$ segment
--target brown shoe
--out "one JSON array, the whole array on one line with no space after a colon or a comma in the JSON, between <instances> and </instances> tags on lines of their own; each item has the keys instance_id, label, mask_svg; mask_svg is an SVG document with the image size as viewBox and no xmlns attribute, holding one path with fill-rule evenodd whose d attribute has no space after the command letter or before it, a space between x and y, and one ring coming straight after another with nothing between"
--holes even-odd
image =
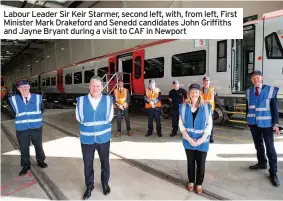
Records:
<instances>
[{"instance_id":1,"label":"brown shoe","mask_svg":"<svg viewBox=\"0 0 283 201\"><path fill-rule=\"evenodd\" d=\"M122 134L119 132L117 132L115 136L116 137L118 137Z\"/></svg>"},{"instance_id":2,"label":"brown shoe","mask_svg":"<svg viewBox=\"0 0 283 201\"><path fill-rule=\"evenodd\" d=\"M202 187L203 186L198 185L196 188L196 192L197 194L201 194L203 190Z\"/></svg>"},{"instance_id":3,"label":"brown shoe","mask_svg":"<svg viewBox=\"0 0 283 201\"><path fill-rule=\"evenodd\" d=\"M188 191L192 192L194 189L194 183L189 183L188 186Z\"/></svg>"},{"instance_id":4,"label":"brown shoe","mask_svg":"<svg viewBox=\"0 0 283 201\"><path fill-rule=\"evenodd\" d=\"M128 131L128 135L131 136L134 134L130 131Z\"/></svg>"}]
</instances>

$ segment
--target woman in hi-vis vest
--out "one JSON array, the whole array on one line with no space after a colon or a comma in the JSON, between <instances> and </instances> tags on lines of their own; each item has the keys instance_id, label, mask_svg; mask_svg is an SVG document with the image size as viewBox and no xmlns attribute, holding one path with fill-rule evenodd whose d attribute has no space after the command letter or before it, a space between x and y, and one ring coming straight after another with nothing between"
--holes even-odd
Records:
<instances>
[{"instance_id":1,"label":"woman in hi-vis vest","mask_svg":"<svg viewBox=\"0 0 283 201\"><path fill-rule=\"evenodd\" d=\"M209 142L212 126L211 104L205 104L201 95L200 96L200 91L201 87L197 84L192 84L189 88L188 93L188 97L186 103L180 104L179 109L179 115L180 113L179 122L179 127L183 137L183 145L185 149L187 158L187 165L188 177L189 181L188 188L189 191L193 191L195 189L198 194L202 193L202 184L204 179L205 167L207 153L209 149ZM195 164L197 164L197 169L195 172Z\"/></svg>"}]
</instances>

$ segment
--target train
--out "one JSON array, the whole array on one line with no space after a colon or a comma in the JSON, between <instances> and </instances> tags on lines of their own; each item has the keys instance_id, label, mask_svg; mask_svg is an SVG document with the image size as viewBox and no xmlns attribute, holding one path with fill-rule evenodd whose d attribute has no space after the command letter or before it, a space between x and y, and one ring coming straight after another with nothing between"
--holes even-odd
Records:
<instances>
[{"instance_id":1,"label":"train","mask_svg":"<svg viewBox=\"0 0 283 201\"><path fill-rule=\"evenodd\" d=\"M104 87L103 94L110 94L120 78L124 79L125 85L130 91L132 100L131 105L132 108L142 108L144 103L143 98L145 94L145 90L148 85L149 79L154 79L161 90L163 107L162 116L166 118L170 118L170 103L168 99L168 93L173 87L172 83L175 79L179 80L181 87L187 89L189 84L197 82L202 85L202 78L208 75L211 79L211 83L216 89L218 93L218 100L215 111L214 122L221 124L236 114L245 114L245 90L252 85L250 78L250 74L255 70L263 71L264 83L279 87L278 98L279 112L283 112L283 21L283 9L275 12L264 14L261 19L244 23L243 30L243 39L215 40L186 40L172 39L160 40L112 53L46 72L26 78L30 83L32 92L44 94L45 99L52 102L75 103L77 96L88 94L88 84L91 77L95 75L99 76L103 79Z\"/></svg>"},{"instance_id":2,"label":"train","mask_svg":"<svg viewBox=\"0 0 283 201\"><path fill-rule=\"evenodd\" d=\"M7 99L8 89L5 77L3 76L1 76L1 102Z\"/></svg>"}]
</instances>

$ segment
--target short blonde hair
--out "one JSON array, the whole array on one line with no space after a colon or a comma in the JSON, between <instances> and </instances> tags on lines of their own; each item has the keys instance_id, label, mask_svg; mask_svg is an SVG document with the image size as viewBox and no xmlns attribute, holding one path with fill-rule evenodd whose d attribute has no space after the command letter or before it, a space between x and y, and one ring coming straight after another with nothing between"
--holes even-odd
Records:
<instances>
[{"instance_id":1,"label":"short blonde hair","mask_svg":"<svg viewBox=\"0 0 283 201\"><path fill-rule=\"evenodd\" d=\"M201 92L200 92L198 100L196 104L197 107L199 107L204 104L204 102L203 98L201 94ZM188 97L186 101L187 104L191 105L192 103L192 102L189 95L190 95L190 89L187 94L188 96L186 97Z\"/></svg>"}]
</instances>

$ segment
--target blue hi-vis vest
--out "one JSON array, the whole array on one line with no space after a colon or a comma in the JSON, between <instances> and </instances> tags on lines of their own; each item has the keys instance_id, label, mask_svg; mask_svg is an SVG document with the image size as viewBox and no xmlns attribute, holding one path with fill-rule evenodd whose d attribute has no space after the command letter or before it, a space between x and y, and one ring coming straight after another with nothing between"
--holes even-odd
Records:
<instances>
[{"instance_id":1,"label":"blue hi-vis vest","mask_svg":"<svg viewBox=\"0 0 283 201\"><path fill-rule=\"evenodd\" d=\"M82 144L92 144L96 143L101 144L109 141L111 137L111 127L112 125L110 121L110 113L113 106L113 97L109 96L102 95L101 99L97 106L96 111L92 106L89 100L88 95L77 98L77 110L80 121L80 140Z\"/></svg>"},{"instance_id":2,"label":"blue hi-vis vest","mask_svg":"<svg viewBox=\"0 0 283 201\"><path fill-rule=\"evenodd\" d=\"M270 107L270 103L271 99L275 97L279 89L278 87L274 87L266 85L261 91L260 95L256 98L255 93L254 87L252 87L246 90L246 96L248 104L247 121L248 125L256 125L259 127L266 128L271 127L273 126L272 121L272 117Z\"/></svg>"},{"instance_id":3,"label":"blue hi-vis vest","mask_svg":"<svg viewBox=\"0 0 283 201\"><path fill-rule=\"evenodd\" d=\"M42 96L38 94L31 94L31 97L27 105L24 101L20 96L21 95L17 95L10 97L9 96L9 100L15 113L16 113L15 120L15 126L17 131L30 129L34 129L42 127L42 115L41 108L42 100Z\"/></svg>"},{"instance_id":4,"label":"blue hi-vis vest","mask_svg":"<svg viewBox=\"0 0 283 201\"><path fill-rule=\"evenodd\" d=\"M210 113L211 105L207 104L202 104L199 108L193 126L193 116L191 111L191 107L188 103L184 103L179 105L179 112L185 127L189 136L196 141L197 139L201 138L204 131L206 127ZM183 140L183 145L185 149L196 150L200 151L207 152L209 148L209 146L210 132L207 137L203 143L197 146L192 146L184 137Z\"/></svg>"}]
</instances>

